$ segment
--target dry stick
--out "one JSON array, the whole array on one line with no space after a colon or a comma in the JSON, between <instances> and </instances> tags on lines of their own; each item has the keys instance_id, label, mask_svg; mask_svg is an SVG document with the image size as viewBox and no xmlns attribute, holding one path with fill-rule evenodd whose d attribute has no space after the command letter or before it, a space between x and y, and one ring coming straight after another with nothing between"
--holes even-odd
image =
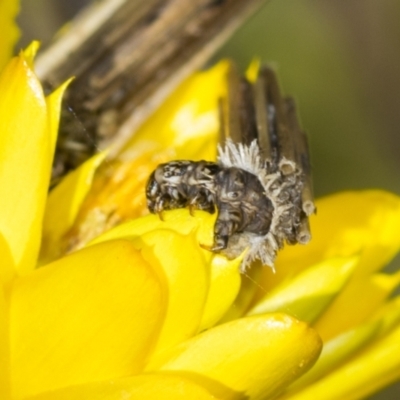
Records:
<instances>
[{"instance_id":1,"label":"dry stick","mask_svg":"<svg viewBox=\"0 0 400 400\"><path fill-rule=\"evenodd\" d=\"M243 76L240 81L240 93L239 100L240 98L238 114L239 115L242 133L242 143L248 146L255 140L258 139L258 135L254 97L252 86Z\"/></svg>"},{"instance_id":2,"label":"dry stick","mask_svg":"<svg viewBox=\"0 0 400 400\"><path fill-rule=\"evenodd\" d=\"M315 207L313 201L311 171L309 157L309 150L306 136L300 127L296 111L296 106L294 100L291 98L286 98L285 102L290 130L292 131L296 152L296 160L300 170L300 176L303 181L303 185L301 195L301 204L303 212L301 216L300 224L297 229L296 234L296 238L300 244L307 244L311 239L310 227L308 217L315 212Z\"/></svg>"},{"instance_id":3,"label":"dry stick","mask_svg":"<svg viewBox=\"0 0 400 400\"><path fill-rule=\"evenodd\" d=\"M259 76L256 81L253 85L253 92L255 108L256 120L257 127L258 133L258 142L260 149L261 153L265 160L272 161L272 154L270 134L269 124L268 117L268 105L265 90L265 82L263 78Z\"/></svg>"},{"instance_id":4,"label":"dry stick","mask_svg":"<svg viewBox=\"0 0 400 400\"><path fill-rule=\"evenodd\" d=\"M276 115L276 120L275 124L277 137L277 142L279 153L279 159L278 164L279 168L284 175L288 175L295 172L295 152L294 143L291 137L291 133L288 125L285 108L275 73L270 68L266 67L262 69L261 74L266 82L266 90L269 102L274 106Z\"/></svg>"},{"instance_id":5,"label":"dry stick","mask_svg":"<svg viewBox=\"0 0 400 400\"><path fill-rule=\"evenodd\" d=\"M228 87L228 93L227 98L221 101L221 109L223 115L221 119L221 131L225 132L223 140L229 139L236 144L242 144L248 146L255 140L259 140L257 116L253 85L238 73L236 66L232 63L228 71L227 77ZM265 116L266 110L258 111ZM265 103L260 106L265 108ZM221 144L225 143L222 140Z\"/></svg>"},{"instance_id":6,"label":"dry stick","mask_svg":"<svg viewBox=\"0 0 400 400\"><path fill-rule=\"evenodd\" d=\"M304 214L301 218L301 221L296 233L296 238L298 242L299 243L304 245L305 244L309 243L311 239L311 235L309 221L308 217Z\"/></svg>"},{"instance_id":7,"label":"dry stick","mask_svg":"<svg viewBox=\"0 0 400 400\"><path fill-rule=\"evenodd\" d=\"M314 204L314 199L312 185L312 181L310 160L308 143L307 138L298 121L295 102L292 98L288 98L285 100L290 128L294 134L295 146L297 154L296 156L298 164L300 165L304 178L304 185L302 191L302 208L305 214L309 216L317 211Z\"/></svg>"},{"instance_id":8,"label":"dry stick","mask_svg":"<svg viewBox=\"0 0 400 400\"><path fill-rule=\"evenodd\" d=\"M235 144L242 143L242 131L240 118L239 113L240 104L241 100L240 98L241 94L240 89L240 76L236 67L232 62L227 72L227 88L228 86L227 95L224 105L224 129L226 133L226 139L230 139Z\"/></svg>"}]
</instances>

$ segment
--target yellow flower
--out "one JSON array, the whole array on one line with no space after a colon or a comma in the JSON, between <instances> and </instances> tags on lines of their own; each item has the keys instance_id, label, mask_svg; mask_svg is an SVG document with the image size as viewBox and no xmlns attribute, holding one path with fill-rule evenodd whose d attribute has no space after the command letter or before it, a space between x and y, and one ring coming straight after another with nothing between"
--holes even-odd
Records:
<instances>
[{"instance_id":1,"label":"yellow flower","mask_svg":"<svg viewBox=\"0 0 400 400\"><path fill-rule=\"evenodd\" d=\"M75 220L53 237L60 254L69 249L120 239L133 241L142 251L147 246L153 250L150 263L165 272L171 298L162 332L145 371L163 370L162 364L184 371L214 394L223 398L238 398L244 393L252 398L268 398L288 386L283 398L360 398L398 379L399 357L397 343L399 334L400 300L388 298L399 282L400 274L386 274L378 271L397 253L400 243L396 233L400 224L400 201L396 196L380 191L347 192L317 201L318 215L311 220L314 239L309 246L286 247L278 257L275 274L268 268L255 267L242 277L238 273L238 259L228 264L224 258L199 250L199 244L211 244L214 217L198 211L193 218L185 209L166 213L162 222L155 216L137 218L145 208L143 188L149 174L156 164L173 158L212 159L217 135L217 98L225 93L225 75L230 64L222 62L212 69L190 78L137 133L118 160L102 167L94 179L94 183ZM256 388L233 386L241 379L219 359L210 362L220 362L231 379L228 385L223 377L212 375L212 386L208 370L202 368L200 380L192 358L187 363L175 365L175 359L181 360L180 352L186 347L181 341L192 336L190 343L205 334L196 335L205 329L210 335L228 323L241 323L251 316L267 317L278 310L313 325L324 340L325 346L321 358L309 373L292 385L264 371ZM196 274L200 268L194 259L199 252L206 261L209 278L204 310L197 329L185 337L178 332L190 330L187 320L198 303L188 299L188 292L199 300L195 292L208 280ZM267 359L270 364L274 356L285 363L301 341L283 347L269 346ZM235 354L253 340L249 330L226 352ZM256 382L255 367L238 357L241 373ZM219 391L221 383L240 393L233 394ZM221 342L209 346L211 354L221 347ZM184 136L188 129L197 132L195 138ZM380 368L376 366L376 357L385 357ZM346 375L356 370L357 376L349 380ZM278 362L274 360L273 371L279 371ZM49 216L52 209L60 211L60 207L48 207ZM172 237L175 233L181 238L175 243ZM265 362L254 359L261 369ZM222 342L235 335L228 332ZM277 390L269 379L276 379ZM183 283L179 287L178 270ZM47 230L58 225L49 223ZM212 357L201 347L207 358ZM57 190L62 191L63 183ZM206 146L211 141L213 147Z\"/></svg>"},{"instance_id":2,"label":"yellow flower","mask_svg":"<svg viewBox=\"0 0 400 400\"><path fill-rule=\"evenodd\" d=\"M203 250L198 244L211 242L213 217L200 213L195 219L183 210L171 213L163 223L153 215L120 226L98 238L84 249L57 259L41 268L36 268L44 217L44 235L49 234L48 224L53 226L54 238L72 223L88 186L88 179L104 155L97 156L68 177L50 197L44 215L62 88L46 98L32 70L32 61L37 45L33 44L21 55L13 59L3 71L0 79L2 127L1 211L2 253L0 318L1 350L1 399L54 399L121 398L128 395L137 398L238 398L245 394L251 398L275 394L312 365L320 353L321 343L317 334L305 324L283 314L274 314L242 318L219 326L213 327L231 305L240 287L239 259L231 261ZM290 353L281 358L281 349L290 349ZM301 341L303 346L292 345Z\"/></svg>"},{"instance_id":3,"label":"yellow flower","mask_svg":"<svg viewBox=\"0 0 400 400\"><path fill-rule=\"evenodd\" d=\"M125 399L267 399L276 397L288 399L358 399L400 378L400 300L388 297L398 284L400 275L378 272L398 251L400 244L397 233L400 222L400 198L380 191L347 192L317 201L318 215L310 220L314 239L309 246L286 247L278 256L275 275L269 268L255 266L244 275L239 274L240 258L233 260L203 250L199 244L211 244L215 216L198 211L193 218L186 209L165 212L165 222L153 215L141 217L144 209L143 184L154 165L170 158L214 159L217 128L217 98L224 94L227 63L221 63L211 70L189 78L140 130L116 161L102 164L105 154L98 154L68 176L47 196L62 88L46 98L32 70L32 61L36 48L35 44L8 64L0 76L1 143L0 194L0 284L0 398L14 400ZM325 344L321 356L313 368L321 350L320 334Z\"/></svg>"}]
</instances>

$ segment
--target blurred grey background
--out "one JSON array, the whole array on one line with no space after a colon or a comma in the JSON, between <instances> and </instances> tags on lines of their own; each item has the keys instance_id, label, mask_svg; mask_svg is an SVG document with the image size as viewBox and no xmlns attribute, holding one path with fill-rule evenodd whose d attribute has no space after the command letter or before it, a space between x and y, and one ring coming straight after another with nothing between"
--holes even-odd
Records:
<instances>
[{"instance_id":1,"label":"blurred grey background","mask_svg":"<svg viewBox=\"0 0 400 400\"><path fill-rule=\"evenodd\" d=\"M312 153L315 193L319 196L340 190L366 188L381 188L400 194L399 170L400 164L400 0L271 0L263 9L241 28L215 57L214 61L222 57L233 58L244 70L254 56L273 65L279 73L281 83L285 93L296 97L303 126L309 135ZM76 0L67 2L60 0L22 1L22 11L19 19L23 34L20 45L25 45L32 39L40 39L45 46L56 31L78 11L88 1ZM393 400L400 398L400 385L396 384L369 399Z\"/></svg>"}]
</instances>

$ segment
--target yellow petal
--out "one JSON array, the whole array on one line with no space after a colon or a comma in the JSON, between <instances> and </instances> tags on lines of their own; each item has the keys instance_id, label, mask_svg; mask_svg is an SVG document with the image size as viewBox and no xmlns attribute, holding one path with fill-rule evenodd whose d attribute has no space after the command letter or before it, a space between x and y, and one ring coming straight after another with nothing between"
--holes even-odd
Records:
<instances>
[{"instance_id":1,"label":"yellow petal","mask_svg":"<svg viewBox=\"0 0 400 400\"><path fill-rule=\"evenodd\" d=\"M321 355L311 370L292 385L290 386L289 393L284 397L290 399L293 392L299 390L312 383L318 380L319 378L333 370L344 361L354 354L367 344L377 337L379 330L379 320L361 325L354 329L344 333L325 343Z\"/></svg>"},{"instance_id":2,"label":"yellow petal","mask_svg":"<svg viewBox=\"0 0 400 400\"><path fill-rule=\"evenodd\" d=\"M400 295L387 302L383 307L382 306L373 318L373 320L377 320L380 324L379 335L384 337L388 332L397 327L400 322Z\"/></svg>"},{"instance_id":3,"label":"yellow petal","mask_svg":"<svg viewBox=\"0 0 400 400\"><path fill-rule=\"evenodd\" d=\"M206 289L204 293L208 294L205 309L203 303L202 312L203 312L200 330L206 329L218 321L226 312L235 298L240 288L240 270L241 257L229 261L225 257L211 253L200 248L200 244L211 244L213 239L213 229L215 216L204 212L196 211L195 215L191 216L188 210L175 210L165 213L163 222L158 216L152 215L146 216L118 226L95 239L92 243L100 243L107 240L122 238L131 240L140 237L142 241L157 247L159 253L156 257L162 265L162 269L166 271L170 268L175 269L174 263L183 263L178 269L182 275L182 283L174 282L178 285L171 288L171 293L179 293L183 290L192 290L195 297L196 291L203 287L204 278L197 277L199 267L194 268L195 263L201 253L205 257L202 261L203 274L206 267L207 278ZM181 239L181 243L177 242L176 248L170 245L171 235L168 231L176 232L183 236L193 235L196 239L197 243ZM186 314L182 311L178 311L182 304L188 304L188 300L178 300L177 316ZM143 235L147 234L151 241L144 240ZM187 255L181 251L187 246ZM177 326L177 322L171 322L171 327ZM197 308L193 305L192 313ZM185 261L179 261L180 256ZM170 237L163 239L163 235ZM193 282L197 282L194 289ZM188 269L187 265L192 265Z\"/></svg>"},{"instance_id":4,"label":"yellow petal","mask_svg":"<svg viewBox=\"0 0 400 400\"><path fill-rule=\"evenodd\" d=\"M247 69L245 74L248 81L249 80L251 82L255 82L259 74L260 67L261 63L260 59L257 57L258 58L253 58L250 64Z\"/></svg>"},{"instance_id":5,"label":"yellow petal","mask_svg":"<svg viewBox=\"0 0 400 400\"><path fill-rule=\"evenodd\" d=\"M365 275L378 270L389 262L399 249L400 245L400 239L397 234L400 224L400 198L388 192L373 190L368 191L343 192L317 200L316 204L318 213L311 218L311 227L313 239L308 246L287 246L281 253L277 262L277 268L294 268L292 267L303 268L324 258L338 256L351 256L361 252L361 263L358 269L359 273Z\"/></svg>"},{"instance_id":6,"label":"yellow petal","mask_svg":"<svg viewBox=\"0 0 400 400\"><path fill-rule=\"evenodd\" d=\"M205 304L209 283L209 267L206 263L198 246L193 237L180 235L170 230L157 230L143 235L134 244L141 249L144 259L152 266L158 266L161 275L166 277L169 295L165 319L152 357L157 357L159 353L194 335L198 329Z\"/></svg>"},{"instance_id":7,"label":"yellow petal","mask_svg":"<svg viewBox=\"0 0 400 400\"><path fill-rule=\"evenodd\" d=\"M251 269L241 274L241 286L238 295L231 306L223 317L219 322L222 323L228 322L238 318L242 317L253 303L254 303L254 299L259 288L258 282L261 274L262 268L262 264L258 262L253 265Z\"/></svg>"},{"instance_id":8,"label":"yellow petal","mask_svg":"<svg viewBox=\"0 0 400 400\"><path fill-rule=\"evenodd\" d=\"M192 379L204 385L214 394L225 399L267 399L275 396L294 380L310 368L316 360L320 352L322 344L316 332L303 323L283 314L273 314L269 315L244 318L215 327L178 346L169 355L158 369L165 371L185 372Z\"/></svg>"},{"instance_id":9,"label":"yellow petal","mask_svg":"<svg viewBox=\"0 0 400 400\"><path fill-rule=\"evenodd\" d=\"M307 400L314 399L335 400L339 399L354 400L362 399L378 390L399 379L400 377L400 327L367 350L337 370L329 374L324 378L300 392L287 397L291 400Z\"/></svg>"},{"instance_id":10,"label":"yellow petal","mask_svg":"<svg viewBox=\"0 0 400 400\"><path fill-rule=\"evenodd\" d=\"M204 244L211 244L213 239L213 227L216 216L202 211L196 211L193 217L187 209L177 209L164 213L162 221L157 215L148 215L117 226L93 240L89 245L95 244L110 240L121 238L133 239L147 233L160 229L165 229L174 231L183 235L187 235L195 231L199 243Z\"/></svg>"},{"instance_id":11,"label":"yellow petal","mask_svg":"<svg viewBox=\"0 0 400 400\"><path fill-rule=\"evenodd\" d=\"M35 266L40 240L43 213L49 182L52 158L51 140L48 128L49 124L46 103L40 84L29 66L30 61L22 54L11 61L0 76L0 113L2 117L0 121L0 158L2 162L2 167L0 171L0 229L11 251L14 263L19 271L28 271Z\"/></svg>"},{"instance_id":12,"label":"yellow petal","mask_svg":"<svg viewBox=\"0 0 400 400\"><path fill-rule=\"evenodd\" d=\"M324 375L330 372L344 361L368 344L373 340L386 335L397 326L400 320L400 297L397 297L383 307L370 321L340 335L325 343L320 357L312 369L300 379L290 386L290 392L284 397L290 399L292 393L309 385Z\"/></svg>"},{"instance_id":13,"label":"yellow petal","mask_svg":"<svg viewBox=\"0 0 400 400\"><path fill-rule=\"evenodd\" d=\"M147 374L121 379L70 387L63 389L49 392L24 399L27 400L93 400L97 399L106 400L122 400L126 399L149 400L218 400L208 392L205 389L184 377L178 376L158 374Z\"/></svg>"},{"instance_id":14,"label":"yellow petal","mask_svg":"<svg viewBox=\"0 0 400 400\"><path fill-rule=\"evenodd\" d=\"M376 190L367 191L342 192L316 200L317 215L311 216L310 220L313 239L307 246L286 246L278 255L276 262L276 274L271 273L270 269L265 269L261 284L267 290L302 270L325 259L335 257L349 257L360 254L361 258L356 274L365 275L378 270L389 262L398 251L400 247L400 238L397 233L400 225L400 198L388 192Z\"/></svg>"},{"instance_id":15,"label":"yellow petal","mask_svg":"<svg viewBox=\"0 0 400 400\"><path fill-rule=\"evenodd\" d=\"M313 239L308 246L287 246L278 256L275 275L271 274L268 270L264 270L260 285L267 291L284 280L290 278L314 262L320 261L331 257L359 255L360 260L354 273L348 284L332 303L327 311L317 323L316 328L325 342L341 332L351 329L363 321L380 306L390 293L389 286L384 283L375 276L371 278L371 274L383 267L397 252L400 246L400 239L397 233L400 225L400 198L387 192L375 190L370 191L348 192L341 193L321 199L317 201L318 215L311 217L311 227L313 234ZM342 313L345 308L347 313ZM353 301L357 298L358 302Z\"/></svg>"},{"instance_id":16,"label":"yellow petal","mask_svg":"<svg viewBox=\"0 0 400 400\"><path fill-rule=\"evenodd\" d=\"M28 65L29 69L33 70L34 68L34 59L40 47L40 42L38 41L32 41L27 47L27 48L22 51L24 58Z\"/></svg>"},{"instance_id":17,"label":"yellow petal","mask_svg":"<svg viewBox=\"0 0 400 400\"><path fill-rule=\"evenodd\" d=\"M46 97L46 103L48 114L48 127L50 135L51 144L50 147L51 155L53 156L56 144L58 134L58 130L60 117L60 112L63 94L69 84L73 80L71 78L58 87L56 90Z\"/></svg>"},{"instance_id":18,"label":"yellow petal","mask_svg":"<svg viewBox=\"0 0 400 400\"><path fill-rule=\"evenodd\" d=\"M47 203L45 213L43 224L43 235L40 259L40 264L48 263L58 257L65 252L63 245L62 238L72 226L79 211L81 205L91 186L94 173L104 159L106 154L104 152L96 155L88 160L78 168L70 173L50 192Z\"/></svg>"},{"instance_id":19,"label":"yellow petal","mask_svg":"<svg viewBox=\"0 0 400 400\"><path fill-rule=\"evenodd\" d=\"M217 254L212 257L211 266L210 288L202 319L199 330L201 331L209 328L215 324L220 320L230 307L235 299L239 291L241 282L240 265L241 265L242 257L230 260L223 256Z\"/></svg>"},{"instance_id":20,"label":"yellow petal","mask_svg":"<svg viewBox=\"0 0 400 400\"><path fill-rule=\"evenodd\" d=\"M2 162L2 167L0 171L0 228L10 247L16 265L27 264L33 264L39 242L39 223L42 210L40 199L44 203L45 194L44 190L48 183L50 163L45 101L40 84L29 68L28 61L21 55L12 60L0 76L1 95L0 100L0 129L2 133L0 139L0 158Z\"/></svg>"},{"instance_id":21,"label":"yellow petal","mask_svg":"<svg viewBox=\"0 0 400 400\"><path fill-rule=\"evenodd\" d=\"M13 395L18 398L64 387L71 385L116 378L139 372L143 367L146 357L154 343L161 325L165 310L165 286L129 241L113 241L88 248L61 259L16 280L13 285L10 303L11 362Z\"/></svg>"},{"instance_id":22,"label":"yellow petal","mask_svg":"<svg viewBox=\"0 0 400 400\"><path fill-rule=\"evenodd\" d=\"M14 46L20 35L20 32L16 23L15 22L15 18L19 11L19 0L4 0L0 2L0 25L2 28L2 33L0 41L0 71L6 64L13 55L13 50Z\"/></svg>"},{"instance_id":23,"label":"yellow petal","mask_svg":"<svg viewBox=\"0 0 400 400\"><path fill-rule=\"evenodd\" d=\"M400 282L400 272L393 274L375 274L370 277L358 277L358 279L353 278L340 295L334 301L329 308L321 317L314 326L325 341L330 339L337 335L354 327L363 322L380 308Z\"/></svg>"},{"instance_id":24,"label":"yellow petal","mask_svg":"<svg viewBox=\"0 0 400 400\"><path fill-rule=\"evenodd\" d=\"M5 299L4 291L2 285L0 285L0 398L5 400L9 400L11 392L10 383L10 355L9 344L8 315L8 311Z\"/></svg>"},{"instance_id":25,"label":"yellow petal","mask_svg":"<svg viewBox=\"0 0 400 400\"><path fill-rule=\"evenodd\" d=\"M326 260L315 266L309 268L291 280L276 287L273 291L269 293L262 299L249 311L248 315L262 314L268 312L286 312L306 322L311 323L324 311L334 298L344 287L358 262L358 257L348 257L344 258L335 258Z\"/></svg>"},{"instance_id":26,"label":"yellow petal","mask_svg":"<svg viewBox=\"0 0 400 400\"><path fill-rule=\"evenodd\" d=\"M230 64L226 61L222 61L212 68L194 75L186 80L164 103L138 131L126 146L126 152L123 156L139 154L150 149L155 150L171 148L171 158L202 159L214 160L216 156L216 140L219 127L218 101L226 92L226 74Z\"/></svg>"},{"instance_id":27,"label":"yellow petal","mask_svg":"<svg viewBox=\"0 0 400 400\"><path fill-rule=\"evenodd\" d=\"M8 244L1 233L0 234L0 287L3 287L7 285L15 275L15 266L13 260L12 254Z\"/></svg>"}]
</instances>

